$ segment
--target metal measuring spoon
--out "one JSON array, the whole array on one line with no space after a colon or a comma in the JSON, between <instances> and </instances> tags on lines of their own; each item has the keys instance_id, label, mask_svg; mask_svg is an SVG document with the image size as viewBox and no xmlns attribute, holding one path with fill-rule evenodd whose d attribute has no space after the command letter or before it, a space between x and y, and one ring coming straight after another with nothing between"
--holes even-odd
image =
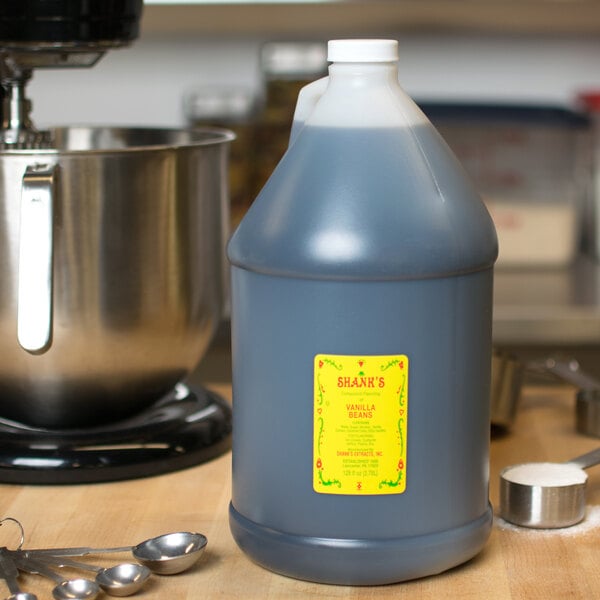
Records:
<instances>
[{"instance_id":1,"label":"metal measuring spoon","mask_svg":"<svg viewBox=\"0 0 600 600\"><path fill-rule=\"evenodd\" d=\"M196 563L208 543L206 537L201 534L185 532L167 534L144 541L132 548L132 555L141 563L157 574L168 575L179 573L186 570Z\"/></svg>"},{"instance_id":2,"label":"metal measuring spoon","mask_svg":"<svg viewBox=\"0 0 600 600\"><path fill-rule=\"evenodd\" d=\"M507 467L500 473L500 516L507 521L521 526L533 528L559 528L571 526L580 522L585 517L585 489L588 475L582 470L600 463L600 448L563 463L526 463Z\"/></svg>"},{"instance_id":3,"label":"metal measuring spoon","mask_svg":"<svg viewBox=\"0 0 600 600\"><path fill-rule=\"evenodd\" d=\"M65 579L48 567L43 562L15 553L15 562L20 570L23 570L32 574L40 575L56 582L57 584L52 591L54 600L90 600L96 597L100 592L100 586L95 582L87 579L79 578L69 580Z\"/></svg>"},{"instance_id":4,"label":"metal measuring spoon","mask_svg":"<svg viewBox=\"0 0 600 600\"><path fill-rule=\"evenodd\" d=\"M59 557L76 556L86 556L90 554L132 552L135 559L155 573L163 575L179 573L189 568L199 559L207 544L207 538L200 533L184 532L178 532L161 535L144 541L134 546L103 548L81 547L49 549L36 549L27 551L28 555L38 558L44 555L50 555Z\"/></svg>"},{"instance_id":5,"label":"metal measuring spoon","mask_svg":"<svg viewBox=\"0 0 600 600\"><path fill-rule=\"evenodd\" d=\"M11 595L5 599L8 600L37 600L37 596L34 594L26 592L22 592L17 582L19 572L15 564L9 554L7 548L0 548L0 577L4 579Z\"/></svg>"},{"instance_id":6,"label":"metal measuring spoon","mask_svg":"<svg viewBox=\"0 0 600 600\"><path fill-rule=\"evenodd\" d=\"M97 574L95 580L98 585L107 593L114 596L129 596L139 591L151 575L151 571L145 566L135 563L124 563L106 568L85 563L74 561L64 557L51 556L47 554L43 556L37 556L36 561L52 564L59 567L67 567L95 572ZM24 552L26 559L29 552Z\"/></svg>"}]
</instances>

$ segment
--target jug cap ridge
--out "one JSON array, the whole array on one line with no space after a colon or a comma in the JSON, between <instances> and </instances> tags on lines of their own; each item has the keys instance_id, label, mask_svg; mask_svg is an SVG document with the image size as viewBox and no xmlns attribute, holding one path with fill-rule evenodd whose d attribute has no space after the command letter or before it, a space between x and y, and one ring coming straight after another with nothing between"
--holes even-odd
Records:
<instances>
[{"instance_id":1,"label":"jug cap ridge","mask_svg":"<svg viewBox=\"0 0 600 600\"><path fill-rule=\"evenodd\" d=\"M328 61L333 62L393 62L398 60L398 41L389 39L342 39L328 41Z\"/></svg>"}]
</instances>

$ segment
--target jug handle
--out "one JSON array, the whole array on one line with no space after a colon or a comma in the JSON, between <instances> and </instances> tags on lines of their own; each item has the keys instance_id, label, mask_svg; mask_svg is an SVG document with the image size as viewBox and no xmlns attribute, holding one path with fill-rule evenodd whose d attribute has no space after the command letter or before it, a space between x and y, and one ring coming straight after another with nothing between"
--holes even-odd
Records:
<instances>
[{"instance_id":1,"label":"jug handle","mask_svg":"<svg viewBox=\"0 0 600 600\"><path fill-rule=\"evenodd\" d=\"M57 166L36 164L27 167L22 182L19 263L17 317L17 334L18 342L24 350L33 354L40 354L46 352L52 344L53 248L53 190Z\"/></svg>"},{"instance_id":2,"label":"jug handle","mask_svg":"<svg viewBox=\"0 0 600 600\"><path fill-rule=\"evenodd\" d=\"M291 146L321 97L324 93L327 87L330 78L326 76L304 86L299 92L294 114L290 137L289 145Z\"/></svg>"}]
</instances>

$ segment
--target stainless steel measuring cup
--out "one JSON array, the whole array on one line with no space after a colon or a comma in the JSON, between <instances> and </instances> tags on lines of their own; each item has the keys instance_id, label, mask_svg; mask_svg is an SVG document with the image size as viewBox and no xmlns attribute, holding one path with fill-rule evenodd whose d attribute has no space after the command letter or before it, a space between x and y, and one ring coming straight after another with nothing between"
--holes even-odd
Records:
<instances>
[{"instance_id":1,"label":"stainless steel measuring cup","mask_svg":"<svg viewBox=\"0 0 600 600\"><path fill-rule=\"evenodd\" d=\"M526 463L507 467L500 473L500 516L507 521L521 526L533 528L559 528L571 526L582 521L585 515L585 494L587 475L583 470L600 463L600 448L563 463Z\"/></svg>"},{"instance_id":2,"label":"stainless steel measuring cup","mask_svg":"<svg viewBox=\"0 0 600 600\"><path fill-rule=\"evenodd\" d=\"M532 363L530 367L535 370L544 370L553 374L561 379L578 387L576 398L575 425L578 432L593 437L600 437L600 381L582 371L577 360L564 360L549 358L541 362Z\"/></svg>"},{"instance_id":3,"label":"stainless steel measuring cup","mask_svg":"<svg viewBox=\"0 0 600 600\"><path fill-rule=\"evenodd\" d=\"M492 357L491 382L491 425L506 429L511 426L515 418L521 394L521 390L525 368L523 364L514 356L504 351L494 349Z\"/></svg>"}]
</instances>

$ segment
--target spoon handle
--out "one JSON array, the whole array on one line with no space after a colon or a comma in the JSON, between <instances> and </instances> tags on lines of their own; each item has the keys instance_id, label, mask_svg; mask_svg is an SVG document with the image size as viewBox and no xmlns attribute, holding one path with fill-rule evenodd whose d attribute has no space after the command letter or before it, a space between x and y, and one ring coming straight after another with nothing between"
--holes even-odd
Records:
<instances>
[{"instance_id":1,"label":"spoon handle","mask_svg":"<svg viewBox=\"0 0 600 600\"><path fill-rule=\"evenodd\" d=\"M63 582L63 578L57 573L44 564L28 557L26 558L19 555L13 555L18 569L32 574L36 574L59 583Z\"/></svg>"},{"instance_id":2,"label":"spoon handle","mask_svg":"<svg viewBox=\"0 0 600 600\"><path fill-rule=\"evenodd\" d=\"M36 549L28 549L27 551L30 555L34 555L41 558L44 555L49 555L59 557L77 557L86 556L90 554L117 553L129 552L133 549L130 545L125 547L103 548L82 547L60 548Z\"/></svg>"},{"instance_id":3,"label":"spoon handle","mask_svg":"<svg viewBox=\"0 0 600 600\"><path fill-rule=\"evenodd\" d=\"M0 548L0 578L4 579L11 594L16 594L20 592L17 580L19 573L15 564L5 548Z\"/></svg>"},{"instance_id":4,"label":"spoon handle","mask_svg":"<svg viewBox=\"0 0 600 600\"><path fill-rule=\"evenodd\" d=\"M568 464L573 464L583 469L586 469L593 466L600 464L600 447L587 453L572 459L568 461Z\"/></svg>"},{"instance_id":5,"label":"spoon handle","mask_svg":"<svg viewBox=\"0 0 600 600\"><path fill-rule=\"evenodd\" d=\"M52 565L58 567L67 567L99 573L104 569L102 567L72 560L66 557L57 556L46 553L42 554L31 555L31 551L21 551L25 559L33 558L38 564Z\"/></svg>"}]
</instances>

